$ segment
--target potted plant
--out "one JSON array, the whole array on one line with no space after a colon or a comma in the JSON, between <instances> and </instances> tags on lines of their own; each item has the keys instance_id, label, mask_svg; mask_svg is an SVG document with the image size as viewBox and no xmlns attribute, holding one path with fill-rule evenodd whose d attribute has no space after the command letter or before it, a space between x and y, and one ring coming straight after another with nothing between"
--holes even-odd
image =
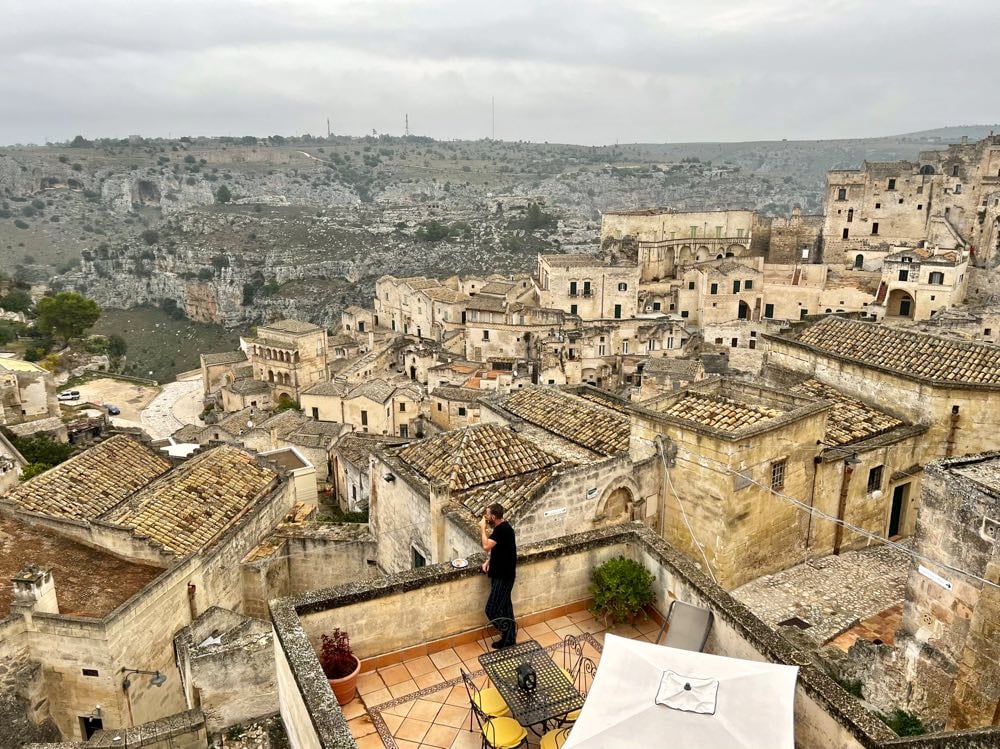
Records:
<instances>
[{"instance_id":1,"label":"potted plant","mask_svg":"<svg viewBox=\"0 0 1000 749\"><path fill-rule=\"evenodd\" d=\"M612 558L593 569L590 589L593 599L590 609L593 614L602 616L606 624L609 620L615 623L634 622L641 611L645 616L645 607L653 602L652 584L655 578L647 569L637 562L623 556Z\"/></svg>"},{"instance_id":2,"label":"potted plant","mask_svg":"<svg viewBox=\"0 0 1000 749\"><path fill-rule=\"evenodd\" d=\"M360 661L353 653L347 632L337 628L329 635L323 634L321 640L320 664L339 703L344 705L351 701L355 695L357 679L360 669Z\"/></svg>"}]
</instances>

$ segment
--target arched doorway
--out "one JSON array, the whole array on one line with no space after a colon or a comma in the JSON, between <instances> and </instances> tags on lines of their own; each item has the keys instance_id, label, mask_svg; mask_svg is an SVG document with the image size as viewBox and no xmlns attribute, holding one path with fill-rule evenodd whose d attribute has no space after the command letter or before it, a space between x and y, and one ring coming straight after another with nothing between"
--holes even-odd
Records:
<instances>
[{"instance_id":1,"label":"arched doorway","mask_svg":"<svg viewBox=\"0 0 1000 749\"><path fill-rule=\"evenodd\" d=\"M728 246L726 253L726 257L739 257L744 253L746 249L742 244L735 243Z\"/></svg>"},{"instance_id":2,"label":"arched doorway","mask_svg":"<svg viewBox=\"0 0 1000 749\"><path fill-rule=\"evenodd\" d=\"M912 295L901 289L895 289L889 293L887 301L886 313L887 317L897 317L913 319L914 315L914 301Z\"/></svg>"},{"instance_id":3,"label":"arched doorway","mask_svg":"<svg viewBox=\"0 0 1000 749\"><path fill-rule=\"evenodd\" d=\"M738 307L738 319L743 320L750 320L750 307L746 302L741 300Z\"/></svg>"},{"instance_id":4,"label":"arched doorway","mask_svg":"<svg viewBox=\"0 0 1000 749\"><path fill-rule=\"evenodd\" d=\"M696 258L697 262L702 262L708 260L712 258L712 254L707 246L701 246L697 248Z\"/></svg>"},{"instance_id":5,"label":"arched doorway","mask_svg":"<svg viewBox=\"0 0 1000 749\"><path fill-rule=\"evenodd\" d=\"M684 245L680 248L679 257L679 264L684 265L689 265L695 261L695 255L694 251L690 245Z\"/></svg>"},{"instance_id":6,"label":"arched doorway","mask_svg":"<svg viewBox=\"0 0 1000 749\"><path fill-rule=\"evenodd\" d=\"M854 269L863 270L864 258L863 254L857 254L854 260Z\"/></svg>"}]
</instances>

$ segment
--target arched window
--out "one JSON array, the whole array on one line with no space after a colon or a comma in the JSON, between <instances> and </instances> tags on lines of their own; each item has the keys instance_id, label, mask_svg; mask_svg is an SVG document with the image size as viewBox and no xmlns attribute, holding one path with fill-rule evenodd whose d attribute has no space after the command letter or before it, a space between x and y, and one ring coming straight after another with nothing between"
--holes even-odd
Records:
<instances>
[{"instance_id":1,"label":"arched window","mask_svg":"<svg viewBox=\"0 0 1000 749\"><path fill-rule=\"evenodd\" d=\"M857 254L854 260L854 269L863 269L864 256L861 254Z\"/></svg>"},{"instance_id":2,"label":"arched window","mask_svg":"<svg viewBox=\"0 0 1000 749\"><path fill-rule=\"evenodd\" d=\"M929 283L932 285L942 285L944 282L944 274L941 272L931 272L929 278Z\"/></svg>"}]
</instances>

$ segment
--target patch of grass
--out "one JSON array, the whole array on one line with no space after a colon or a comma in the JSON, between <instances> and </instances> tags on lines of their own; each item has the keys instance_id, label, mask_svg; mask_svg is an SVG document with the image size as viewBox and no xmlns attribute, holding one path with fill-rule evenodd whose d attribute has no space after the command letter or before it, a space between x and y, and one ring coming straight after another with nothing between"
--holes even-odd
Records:
<instances>
[{"instance_id":1,"label":"patch of grass","mask_svg":"<svg viewBox=\"0 0 1000 749\"><path fill-rule=\"evenodd\" d=\"M153 379L161 383L172 381L179 372L191 370L200 366L199 354L235 350L239 344L239 332L214 324L192 322L186 319L178 319L157 308L147 306L127 310L105 309L91 333L106 335L119 334L127 344L128 374Z\"/></svg>"},{"instance_id":2,"label":"patch of grass","mask_svg":"<svg viewBox=\"0 0 1000 749\"><path fill-rule=\"evenodd\" d=\"M912 713L897 708L888 714L876 713L877 717L882 721L899 736L913 736L926 734L927 730L920 719Z\"/></svg>"}]
</instances>

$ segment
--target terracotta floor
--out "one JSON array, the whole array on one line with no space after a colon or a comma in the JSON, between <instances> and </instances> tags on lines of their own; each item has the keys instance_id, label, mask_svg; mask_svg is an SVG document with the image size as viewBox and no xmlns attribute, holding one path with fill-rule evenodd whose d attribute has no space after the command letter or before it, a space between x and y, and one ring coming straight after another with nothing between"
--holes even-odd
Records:
<instances>
[{"instance_id":1,"label":"terracotta floor","mask_svg":"<svg viewBox=\"0 0 1000 749\"><path fill-rule=\"evenodd\" d=\"M856 640L861 639L872 641L877 639L888 645L894 645L894 636L901 624L903 609L903 604L901 603L873 616L868 618L834 638L829 643L846 652Z\"/></svg>"},{"instance_id":2,"label":"terracotta floor","mask_svg":"<svg viewBox=\"0 0 1000 749\"><path fill-rule=\"evenodd\" d=\"M344 707L344 712L360 749L481 749L481 736L477 728L469 732L470 714L467 694L460 675L460 668L472 673L478 686L485 686L488 681L477 659L490 649L491 637L361 674L358 684L359 697ZM660 626L654 620L608 629L584 610L553 618L521 629L517 640L535 639L544 647L561 643L565 634L590 635L584 652L598 661L605 633L609 631L620 636L653 641ZM537 747L539 738L529 731L529 747ZM558 647L551 653L558 664L562 660L562 650Z\"/></svg>"}]
</instances>

